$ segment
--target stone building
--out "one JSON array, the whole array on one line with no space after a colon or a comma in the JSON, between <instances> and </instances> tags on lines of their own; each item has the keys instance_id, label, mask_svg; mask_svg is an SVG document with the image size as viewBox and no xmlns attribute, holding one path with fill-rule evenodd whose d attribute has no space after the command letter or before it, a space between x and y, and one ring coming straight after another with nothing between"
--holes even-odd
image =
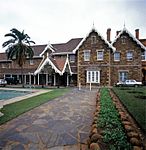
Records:
<instances>
[{"instance_id":1,"label":"stone building","mask_svg":"<svg viewBox=\"0 0 146 150\"><path fill-rule=\"evenodd\" d=\"M114 41L111 41L111 29L107 29L107 37L106 39L94 28L88 33L86 37L82 38L76 38L72 39L66 43L55 44L37 45L31 47L34 49L34 56L32 60L28 59L24 65L24 69L23 71L25 84L37 85L64 86L75 86L79 85L84 86L88 86L90 83L94 86L113 86L116 82L121 81L128 79L134 79L138 81L146 82L146 39L139 39L139 29L135 30L135 37L124 27L122 31L118 31ZM7 60L6 53L0 53L0 78L10 77L14 77L18 79L20 84L22 79L21 70L15 61Z\"/></svg>"}]
</instances>

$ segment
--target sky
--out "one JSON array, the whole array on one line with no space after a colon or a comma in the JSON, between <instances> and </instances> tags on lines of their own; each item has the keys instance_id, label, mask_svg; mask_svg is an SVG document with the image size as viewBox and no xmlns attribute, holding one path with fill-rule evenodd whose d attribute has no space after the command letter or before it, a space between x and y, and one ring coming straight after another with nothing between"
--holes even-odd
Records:
<instances>
[{"instance_id":1,"label":"sky","mask_svg":"<svg viewBox=\"0 0 146 150\"><path fill-rule=\"evenodd\" d=\"M13 27L28 34L34 42L38 45L50 43L52 44L57 43L64 43L68 41L73 38L82 38L86 36L94 26L97 31L106 39L106 34L107 28L111 28L111 39L113 40L116 34L116 30L122 30L125 24L126 28L135 36L135 29L140 29L140 38L146 38L146 0L0 0L0 52L3 52L5 50L1 46L3 42L9 39L3 36L10 31Z\"/></svg>"}]
</instances>

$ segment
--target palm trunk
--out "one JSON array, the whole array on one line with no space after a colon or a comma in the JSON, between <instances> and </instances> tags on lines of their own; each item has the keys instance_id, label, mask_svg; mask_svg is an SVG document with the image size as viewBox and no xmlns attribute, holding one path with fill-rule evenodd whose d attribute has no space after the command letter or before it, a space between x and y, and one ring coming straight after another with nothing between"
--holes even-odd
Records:
<instances>
[{"instance_id":1,"label":"palm trunk","mask_svg":"<svg viewBox=\"0 0 146 150\"><path fill-rule=\"evenodd\" d=\"M24 89L24 81L23 70L23 66L21 66L21 70L22 82L22 86Z\"/></svg>"}]
</instances>

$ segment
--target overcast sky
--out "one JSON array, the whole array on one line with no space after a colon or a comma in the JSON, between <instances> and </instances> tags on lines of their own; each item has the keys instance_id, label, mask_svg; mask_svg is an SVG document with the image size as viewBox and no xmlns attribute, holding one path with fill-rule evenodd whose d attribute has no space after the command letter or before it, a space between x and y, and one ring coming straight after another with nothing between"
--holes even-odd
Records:
<instances>
[{"instance_id":1,"label":"overcast sky","mask_svg":"<svg viewBox=\"0 0 146 150\"><path fill-rule=\"evenodd\" d=\"M72 38L85 37L93 27L93 22L96 29L106 38L106 32L107 28L111 28L112 39L114 38L117 30L123 29L125 23L127 29L133 34L135 34L135 29L140 28L140 38L146 38L146 0L0 0L0 52L4 51L1 46L3 42L7 40L7 38L3 36L13 28L16 28L21 31L24 30L31 38L33 40L38 44L57 43L61 43L66 42Z\"/></svg>"}]
</instances>

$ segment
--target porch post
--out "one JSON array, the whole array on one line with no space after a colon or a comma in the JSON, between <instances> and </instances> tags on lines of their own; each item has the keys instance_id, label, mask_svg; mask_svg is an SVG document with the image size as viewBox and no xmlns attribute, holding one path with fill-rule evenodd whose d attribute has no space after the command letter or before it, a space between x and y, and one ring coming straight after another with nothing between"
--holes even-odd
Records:
<instances>
[{"instance_id":1,"label":"porch post","mask_svg":"<svg viewBox=\"0 0 146 150\"><path fill-rule=\"evenodd\" d=\"M24 75L24 84L26 84L26 75Z\"/></svg>"},{"instance_id":2,"label":"porch post","mask_svg":"<svg viewBox=\"0 0 146 150\"><path fill-rule=\"evenodd\" d=\"M48 74L46 72L46 85L48 85Z\"/></svg>"},{"instance_id":3,"label":"porch post","mask_svg":"<svg viewBox=\"0 0 146 150\"><path fill-rule=\"evenodd\" d=\"M56 74L54 72L54 86L56 86Z\"/></svg>"},{"instance_id":4,"label":"porch post","mask_svg":"<svg viewBox=\"0 0 146 150\"><path fill-rule=\"evenodd\" d=\"M67 72L67 88L69 85L69 74Z\"/></svg>"},{"instance_id":5,"label":"porch post","mask_svg":"<svg viewBox=\"0 0 146 150\"><path fill-rule=\"evenodd\" d=\"M35 81L36 76L34 74L34 86L36 83L36 79Z\"/></svg>"},{"instance_id":6,"label":"porch post","mask_svg":"<svg viewBox=\"0 0 146 150\"><path fill-rule=\"evenodd\" d=\"M31 85L31 73L29 73L29 85Z\"/></svg>"},{"instance_id":7,"label":"porch post","mask_svg":"<svg viewBox=\"0 0 146 150\"><path fill-rule=\"evenodd\" d=\"M38 75L38 86L39 84L39 73Z\"/></svg>"}]
</instances>

